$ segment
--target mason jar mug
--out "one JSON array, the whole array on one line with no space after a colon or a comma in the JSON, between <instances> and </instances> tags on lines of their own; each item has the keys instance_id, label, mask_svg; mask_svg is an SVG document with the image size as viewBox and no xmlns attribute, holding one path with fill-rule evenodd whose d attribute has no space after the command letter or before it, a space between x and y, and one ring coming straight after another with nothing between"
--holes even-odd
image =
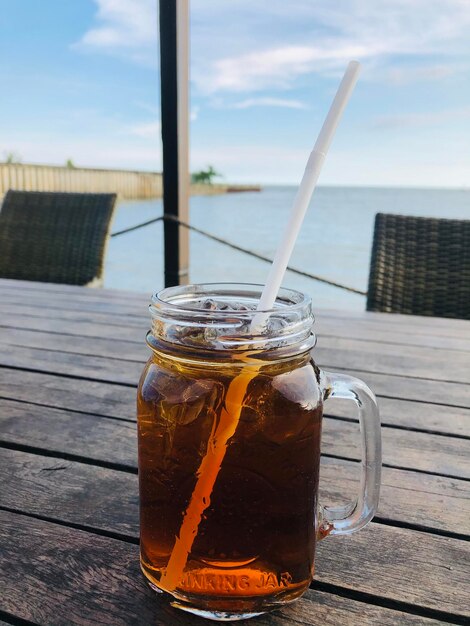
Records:
<instances>
[{"instance_id":1,"label":"mason jar mug","mask_svg":"<svg viewBox=\"0 0 470 626\"><path fill-rule=\"evenodd\" d=\"M292 290L281 290L272 311L256 312L262 287L254 285L211 284L168 288L153 297L150 309L153 324L146 340L152 352L141 377L138 393L138 431L141 539L141 567L153 589L171 594L174 605L202 616L223 620L251 617L282 606L300 597L312 582L316 542L323 536L356 532L371 519L378 505L381 459L379 415L374 395L363 382L353 377L321 371L314 362L313 314L310 297ZM358 491L350 503L339 507L319 507L318 493L323 405L331 397L347 398L356 404L360 423L362 447L362 474Z\"/></svg>"}]
</instances>

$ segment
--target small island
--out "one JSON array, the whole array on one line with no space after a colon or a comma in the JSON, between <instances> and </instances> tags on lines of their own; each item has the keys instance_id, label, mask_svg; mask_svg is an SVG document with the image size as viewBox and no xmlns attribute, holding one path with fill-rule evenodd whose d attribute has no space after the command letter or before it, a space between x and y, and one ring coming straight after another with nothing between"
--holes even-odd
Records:
<instances>
[{"instance_id":1,"label":"small island","mask_svg":"<svg viewBox=\"0 0 470 626\"><path fill-rule=\"evenodd\" d=\"M206 169L197 171L191 174L191 195L208 195L228 193L249 192L261 192L261 186L257 185L243 185L220 183L214 183L214 178L220 178L222 175L216 171L212 165L209 165Z\"/></svg>"}]
</instances>

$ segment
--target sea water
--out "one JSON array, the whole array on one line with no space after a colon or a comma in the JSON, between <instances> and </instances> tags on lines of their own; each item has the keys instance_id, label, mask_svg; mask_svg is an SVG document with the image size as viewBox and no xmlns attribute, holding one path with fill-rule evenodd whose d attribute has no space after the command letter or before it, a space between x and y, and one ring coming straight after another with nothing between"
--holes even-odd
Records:
<instances>
[{"instance_id":1,"label":"sea water","mask_svg":"<svg viewBox=\"0 0 470 626\"><path fill-rule=\"evenodd\" d=\"M302 227L290 264L299 269L365 291L367 287L375 214L379 212L431 217L470 219L470 190L320 187L316 191ZM190 223L223 238L272 258L277 246L297 189L289 186L265 186L261 192L253 192L191 197ZM105 265L105 287L152 293L163 288L163 228L161 222L110 240ZM207 239L198 233L190 232L190 282L250 282L264 284L269 268L267 263ZM365 310L365 297L287 272L283 286L311 294L315 308L323 307L356 310ZM161 199L141 201L121 201L118 205L112 230L116 231L162 215L163 207Z\"/></svg>"}]
</instances>

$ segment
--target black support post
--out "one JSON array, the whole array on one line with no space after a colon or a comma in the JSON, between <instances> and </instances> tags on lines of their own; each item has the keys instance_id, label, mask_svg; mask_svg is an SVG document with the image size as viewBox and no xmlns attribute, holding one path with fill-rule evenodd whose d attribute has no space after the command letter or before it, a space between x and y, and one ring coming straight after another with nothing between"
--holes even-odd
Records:
<instances>
[{"instance_id":1,"label":"black support post","mask_svg":"<svg viewBox=\"0 0 470 626\"><path fill-rule=\"evenodd\" d=\"M182 184L187 184L188 171L180 171L186 162L180 153L187 145L187 138L188 128L183 126L188 115L181 115L181 108L188 105L178 93L178 89L187 93L187 85L179 83L179 70L178 63L185 62L178 59L178 4L181 0L159 0L160 56L161 80L161 127L163 150L163 198L164 212L177 218L187 219L187 206L181 206L182 202L187 204L187 198L182 191ZM183 233L177 223L167 219L164 223L164 278L166 287L180 284L187 281L187 235ZM187 35L180 33L180 37Z\"/></svg>"}]
</instances>

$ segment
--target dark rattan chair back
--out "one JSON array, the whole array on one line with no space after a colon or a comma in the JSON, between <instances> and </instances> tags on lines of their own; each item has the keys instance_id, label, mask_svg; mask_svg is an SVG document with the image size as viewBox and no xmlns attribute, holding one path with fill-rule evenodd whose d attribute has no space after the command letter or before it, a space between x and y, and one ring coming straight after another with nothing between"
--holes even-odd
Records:
<instances>
[{"instance_id":1,"label":"dark rattan chair back","mask_svg":"<svg viewBox=\"0 0 470 626\"><path fill-rule=\"evenodd\" d=\"M81 285L98 285L102 279L105 250L116 199L116 194L55 193L47 192L26 192L9 190L5 196L0 214L0 277L35 281Z\"/></svg>"},{"instance_id":2,"label":"dark rattan chair back","mask_svg":"<svg viewBox=\"0 0 470 626\"><path fill-rule=\"evenodd\" d=\"M470 319L470 221L403 216L378 213L376 217L368 288L367 310L384 312Z\"/></svg>"}]
</instances>

